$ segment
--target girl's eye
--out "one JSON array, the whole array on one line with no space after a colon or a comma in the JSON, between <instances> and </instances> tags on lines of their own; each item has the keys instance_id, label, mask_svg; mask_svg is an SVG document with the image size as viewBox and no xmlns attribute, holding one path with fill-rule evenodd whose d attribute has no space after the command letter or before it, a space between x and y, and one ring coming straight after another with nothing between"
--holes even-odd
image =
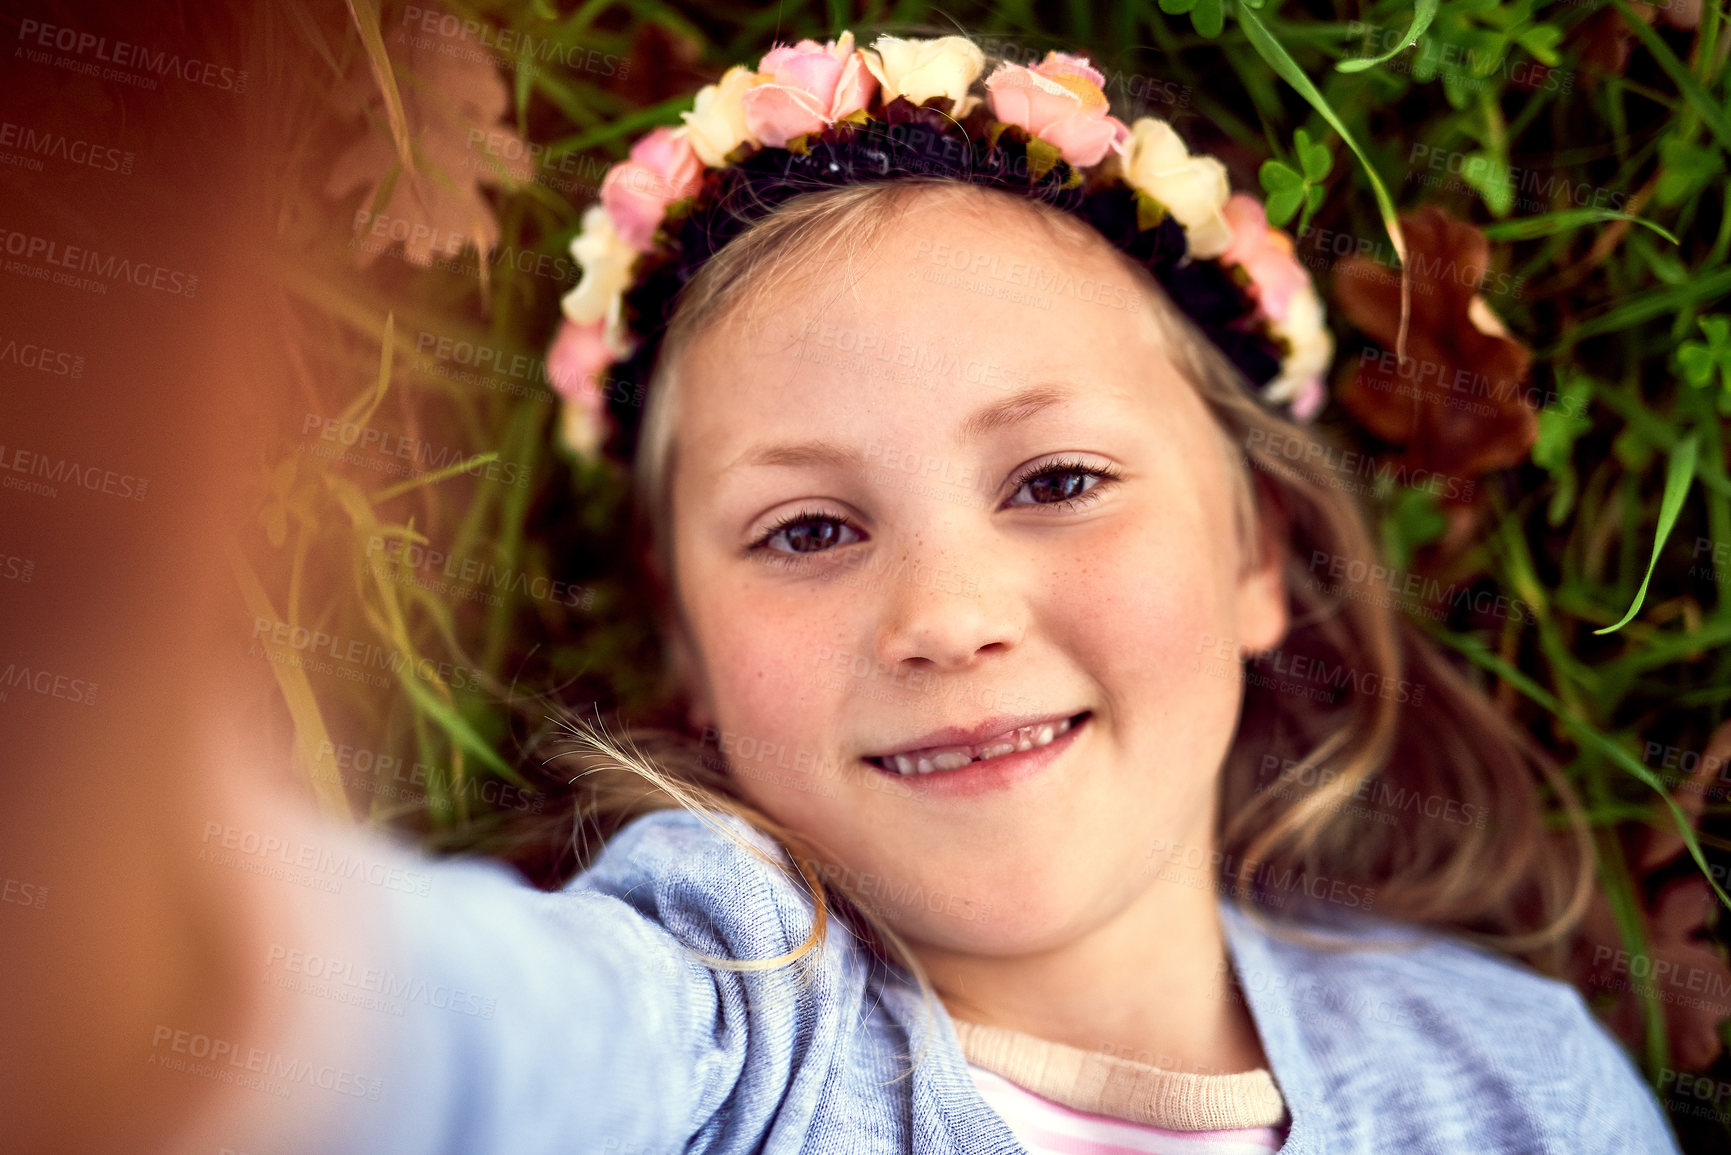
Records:
<instances>
[{"instance_id":1,"label":"girl's eye","mask_svg":"<svg viewBox=\"0 0 1731 1155\"><path fill-rule=\"evenodd\" d=\"M798 565L808 556L865 540L863 533L845 516L813 510L802 510L773 524L750 548L749 552L775 564ZM1015 478L1016 489L1006 506L1026 505L1053 506L1074 509L1099 497L1102 489L1122 476L1115 470L1070 460L1041 464L1024 471ZM1026 491L1030 501L1016 500Z\"/></svg>"},{"instance_id":2,"label":"girl's eye","mask_svg":"<svg viewBox=\"0 0 1731 1155\"><path fill-rule=\"evenodd\" d=\"M1119 475L1116 471L1075 461L1060 461L1040 465L1026 471L1015 479L1017 488L1007 505L1058 505L1068 508L1075 508L1098 497L1103 486L1118 479ZM1025 491L1031 500L1017 501Z\"/></svg>"},{"instance_id":3,"label":"girl's eye","mask_svg":"<svg viewBox=\"0 0 1731 1155\"><path fill-rule=\"evenodd\" d=\"M799 555L823 552L840 545L850 544L864 538L850 520L837 515L810 511L801 511L774 524L752 547L752 551L762 555L768 560L784 564L798 562Z\"/></svg>"}]
</instances>

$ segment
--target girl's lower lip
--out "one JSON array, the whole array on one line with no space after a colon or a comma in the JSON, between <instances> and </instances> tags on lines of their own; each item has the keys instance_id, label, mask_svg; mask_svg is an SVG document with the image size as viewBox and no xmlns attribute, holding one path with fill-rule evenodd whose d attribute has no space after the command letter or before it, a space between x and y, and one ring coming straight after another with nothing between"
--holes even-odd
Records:
<instances>
[{"instance_id":1,"label":"girl's lower lip","mask_svg":"<svg viewBox=\"0 0 1731 1155\"><path fill-rule=\"evenodd\" d=\"M1041 773L1066 751L1092 720L1091 711L1076 717L1069 730L1044 746L972 762L958 769L920 774L904 775L894 770L887 770L868 760L861 761L873 771L907 783L916 795L923 797L968 797L1007 788Z\"/></svg>"}]
</instances>

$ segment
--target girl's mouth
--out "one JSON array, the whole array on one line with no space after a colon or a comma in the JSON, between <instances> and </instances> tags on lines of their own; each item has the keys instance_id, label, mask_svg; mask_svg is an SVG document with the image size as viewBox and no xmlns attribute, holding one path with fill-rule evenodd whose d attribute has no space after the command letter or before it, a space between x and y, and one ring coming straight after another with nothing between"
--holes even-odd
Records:
<instances>
[{"instance_id":1,"label":"girl's mouth","mask_svg":"<svg viewBox=\"0 0 1731 1155\"><path fill-rule=\"evenodd\" d=\"M1086 720L1092 712L1084 711L1068 718L1023 727L994 736L978 744L935 746L888 755L868 757L864 760L884 771L905 776L914 776L958 770L976 763L987 762L1049 746Z\"/></svg>"}]
</instances>

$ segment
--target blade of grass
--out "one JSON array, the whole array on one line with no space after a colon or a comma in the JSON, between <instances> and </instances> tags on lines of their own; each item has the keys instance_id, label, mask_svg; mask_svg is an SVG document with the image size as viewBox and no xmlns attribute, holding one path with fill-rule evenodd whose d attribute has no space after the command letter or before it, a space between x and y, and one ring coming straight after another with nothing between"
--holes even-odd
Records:
<instances>
[{"instance_id":1,"label":"blade of grass","mask_svg":"<svg viewBox=\"0 0 1731 1155\"><path fill-rule=\"evenodd\" d=\"M1239 22L1252 46L1268 65L1300 94L1341 137L1358 159L1371 185L1383 223L1402 269L1400 323L1397 338L1397 356L1404 360L1410 315L1410 278L1407 266L1407 249L1393 199L1366 153L1333 108L1284 48L1273 36L1254 9L1241 3L1236 9Z\"/></svg>"},{"instance_id":2,"label":"blade of grass","mask_svg":"<svg viewBox=\"0 0 1731 1155\"><path fill-rule=\"evenodd\" d=\"M1581 321L1565 329L1556 345L1540 354L1548 358L1557 357L1588 338L1631 328L1659 317L1671 318L1694 303L1715 299L1731 291L1731 268L1722 268L1694 278L1685 284L1640 292L1625 299L1616 307L1596 317Z\"/></svg>"},{"instance_id":3,"label":"blade of grass","mask_svg":"<svg viewBox=\"0 0 1731 1155\"><path fill-rule=\"evenodd\" d=\"M519 487L508 489L502 502L500 529L496 539L497 548L506 557L522 557L524 527L532 495L529 489ZM482 663L489 673L497 671L504 660L510 635L515 598L506 596L493 606L489 615L487 638L482 651ZM520 407L507 432L506 444L521 443L532 446L542 446L547 443L542 435L546 427L542 405Z\"/></svg>"},{"instance_id":4,"label":"blade of grass","mask_svg":"<svg viewBox=\"0 0 1731 1155\"><path fill-rule=\"evenodd\" d=\"M527 788L528 784L492 747L457 710L422 685L413 672L403 669L398 672L400 683L423 712L433 718L447 733L455 744L514 785Z\"/></svg>"},{"instance_id":5,"label":"blade of grass","mask_svg":"<svg viewBox=\"0 0 1731 1155\"><path fill-rule=\"evenodd\" d=\"M1337 72L1352 73L1362 71L1384 63L1417 42L1418 38L1428 29L1438 10L1438 0L1417 0L1413 20L1407 32L1396 46L1375 57L1342 60L1336 66Z\"/></svg>"},{"instance_id":6,"label":"blade of grass","mask_svg":"<svg viewBox=\"0 0 1731 1155\"><path fill-rule=\"evenodd\" d=\"M1493 223L1480 227L1487 238L1497 241L1529 240L1553 235L1587 225L1617 220L1625 220L1646 228L1675 245L1681 244L1677 237L1661 226L1638 216L1612 210L1587 208L1563 211Z\"/></svg>"},{"instance_id":7,"label":"blade of grass","mask_svg":"<svg viewBox=\"0 0 1731 1155\"><path fill-rule=\"evenodd\" d=\"M1638 395L1625 396L1622 390L1615 388L1604 388L1595 394L1596 399L1601 399L1627 422L1640 430L1643 437L1668 453L1674 449L1680 439L1675 425L1654 415ZM1704 455L1698 457L1698 477L1704 486L1716 493L1731 500L1731 481L1725 478L1722 469L1715 471Z\"/></svg>"},{"instance_id":8,"label":"blade of grass","mask_svg":"<svg viewBox=\"0 0 1731 1155\"><path fill-rule=\"evenodd\" d=\"M1691 434L1679 442L1669 459L1655 538L1647 570L1628 610L1616 624L1593 631L1597 636L1617 631L1633 619L1641 607L1663 547L1678 517L1694 476L1698 442L1697 435Z\"/></svg>"},{"instance_id":9,"label":"blade of grass","mask_svg":"<svg viewBox=\"0 0 1731 1155\"><path fill-rule=\"evenodd\" d=\"M443 747L436 743L427 715L411 708L410 712L419 764L426 766L424 808L437 825L447 825L455 806L444 769Z\"/></svg>"},{"instance_id":10,"label":"blade of grass","mask_svg":"<svg viewBox=\"0 0 1731 1155\"><path fill-rule=\"evenodd\" d=\"M1406 249L1392 197L1365 152L1339 116L1285 49L1273 36L1254 9L1240 4L1236 13L1251 45L1267 64L1302 96L1341 137L1358 158L1370 183L1384 224L1403 264L1406 258Z\"/></svg>"},{"instance_id":11,"label":"blade of grass","mask_svg":"<svg viewBox=\"0 0 1731 1155\"><path fill-rule=\"evenodd\" d=\"M1677 661L1689 661L1718 647L1731 645L1731 621L1719 620L1707 623L1695 630L1651 635L1651 640L1645 640L1641 648L1622 658L1597 664L1600 674L1608 684L1618 678L1632 678Z\"/></svg>"},{"instance_id":12,"label":"blade of grass","mask_svg":"<svg viewBox=\"0 0 1731 1155\"><path fill-rule=\"evenodd\" d=\"M369 500L376 504L381 504L403 494L423 486L435 484L497 459L499 455L497 451L486 451L462 462L455 463L443 469L409 479L369 495Z\"/></svg>"},{"instance_id":13,"label":"blade of grass","mask_svg":"<svg viewBox=\"0 0 1731 1155\"><path fill-rule=\"evenodd\" d=\"M341 416L340 421L345 425L366 426L382 401L389 386L391 375L392 351L394 340L394 314L387 312L381 342L379 371L373 391L361 393Z\"/></svg>"},{"instance_id":14,"label":"blade of grass","mask_svg":"<svg viewBox=\"0 0 1731 1155\"><path fill-rule=\"evenodd\" d=\"M546 155L549 160L556 160L570 153L579 152L635 134L641 129L672 124L678 119L677 113L688 110L692 103L692 96L679 96L617 118L596 129L552 143L548 147Z\"/></svg>"},{"instance_id":15,"label":"blade of grass","mask_svg":"<svg viewBox=\"0 0 1731 1155\"><path fill-rule=\"evenodd\" d=\"M1550 660L1555 683L1566 708L1575 708L1582 694L1597 699L1600 693L1600 679L1596 670L1579 660L1571 651L1550 607L1550 597L1538 577L1520 517L1499 511L1500 530L1490 541L1516 594L1526 602L1538 633L1540 647Z\"/></svg>"},{"instance_id":16,"label":"blade of grass","mask_svg":"<svg viewBox=\"0 0 1731 1155\"><path fill-rule=\"evenodd\" d=\"M554 72L548 69L523 64L519 71L519 76L527 77L533 88L577 126L587 128L597 125L602 119L601 114L589 107L583 100L581 88L566 83Z\"/></svg>"},{"instance_id":17,"label":"blade of grass","mask_svg":"<svg viewBox=\"0 0 1731 1155\"><path fill-rule=\"evenodd\" d=\"M1633 12L1625 0L1611 0L1624 20L1660 66L1672 79L1685 99L1685 116L1690 112L1699 116L1726 150L1731 151L1731 123L1720 104L1702 88L1699 81L1668 47L1658 32Z\"/></svg>"},{"instance_id":18,"label":"blade of grass","mask_svg":"<svg viewBox=\"0 0 1731 1155\"><path fill-rule=\"evenodd\" d=\"M417 653L410 639L407 619L387 578L376 571L373 575L384 611L383 617L369 611L367 616L380 636L388 640L405 661L395 666L398 679L422 714L430 717L446 731L454 745L472 754L481 762L515 784L527 785L473 728L454 706L422 682L417 673ZM333 495L349 514L358 535L371 539L377 528L368 499L355 487L343 481L333 481L330 486ZM441 682L435 684L448 695L448 691Z\"/></svg>"},{"instance_id":19,"label":"blade of grass","mask_svg":"<svg viewBox=\"0 0 1731 1155\"><path fill-rule=\"evenodd\" d=\"M346 0L347 6L364 46L372 73L384 99L387 117L399 161L405 171L413 171L411 141L402 99L383 39L378 0Z\"/></svg>"},{"instance_id":20,"label":"blade of grass","mask_svg":"<svg viewBox=\"0 0 1731 1155\"><path fill-rule=\"evenodd\" d=\"M329 735L304 669L292 663L271 661L270 666L294 724L297 760L310 779L320 810L329 816L352 821L349 805L338 778L314 774L318 751L329 747ZM281 621L255 572L233 541L224 542L225 553L248 608L257 620Z\"/></svg>"},{"instance_id":21,"label":"blade of grass","mask_svg":"<svg viewBox=\"0 0 1731 1155\"><path fill-rule=\"evenodd\" d=\"M1641 905L1621 847L1612 831L1601 828L1596 834L1595 841L1601 866L1600 877L1604 895L1612 913L1625 947L1633 957L1647 957L1648 945L1641 913ZM1658 1000L1659 989L1655 983L1641 983L1637 988L1646 1029L1647 1061L1655 1069L1664 1066L1669 1055L1664 1014Z\"/></svg>"},{"instance_id":22,"label":"blade of grass","mask_svg":"<svg viewBox=\"0 0 1731 1155\"><path fill-rule=\"evenodd\" d=\"M1726 478L1723 421L1715 409L1715 402L1705 390L1684 390L1686 402L1694 408L1697 416L1696 425L1703 442L1697 463L1697 474L1703 482L1703 495L1707 503L1709 538L1719 542L1731 541L1731 492L1731 479Z\"/></svg>"},{"instance_id":23,"label":"blade of grass","mask_svg":"<svg viewBox=\"0 0 1731 1155\"><path fill-rule=\"evenodd\" d=\"M1489 650L1479 638L1429 626L1430 633L1474 662L1512 685L1521 693L1553 715L1559 724L1583 746L1590 747L1655 791L1671 812L1679 834L1706 880L1726 907L1731 910L1731 899L1713 876L1701 850L1693 823L1653 772L1608 735L1573 713L1562 710L1557 700L1519 670Z\"/></svg>"}]
</instances>

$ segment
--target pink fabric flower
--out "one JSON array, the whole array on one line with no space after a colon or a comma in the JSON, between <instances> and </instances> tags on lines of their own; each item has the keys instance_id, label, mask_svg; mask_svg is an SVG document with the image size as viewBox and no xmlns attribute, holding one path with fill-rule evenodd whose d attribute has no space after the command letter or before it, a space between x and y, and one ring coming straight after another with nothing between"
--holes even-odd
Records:
<instances>
[{"instance_id":1,"label":"pink fabric flower","mask_svg":"<svg viewBox=\"0 0 1731 1155\"><path fill-rule=\"evenodd\" d=\"M784 148L792 138L819 130L864 107L877 90L878 80L865 66L849 32L823 46L807 38L795 45L774 47L760 62L758 75L770 80L745 90L742 98L747 128L766 145Z\"/></svg>"},{"instance_id":2,"label":"pink fabric flower","mask_svg":"<svg viewBox=\"0 0 1731 1155\"><path fill-rule=\"evenodd\" d=\"M1265 315L1276 321L1284 319L1293 296L1310 284L1308 273L1296 258L1293 243L1286 233L1268 225L1264 207L1255 197L1238 192L1228 199L1223 212L1232 232L1232 241L1219 259L1223 264L1243 266L1250 279L1252 291Z\"/></svg>"},{"instance_id":3,"label":"pink fabric flower","mask_svg":"<svg viewBox=\"0 0 1731 1155\"><path fill-rule=\"evenodd\" d=\"M1322 379L1318 376L1306 380L1300 387L1290 406L1293 418L1299 423L1308 424L1322 408L1326 398L1326 393Z\"/></svg>"},{"instance_id":4,"label":"pink fabric flower","mask_svg":"<svg viewBox=\"0 0 1731 1155\"><path fill-rule=\"evenodd\" d=\"M564 319L547 354L547 377L565 402L564 427L567 439L579 452L592 453L603 443L610 420L607 414L603 385L605 372L616 358L605 337L606 321L600 320L587 324L578 324Z\"/></svg>"},{"instance_id":5,"label":"pink fabric flower","mask_svg":"<svg viewBox=\"0 0 1731 1155\"><path fill-rule=\"evenodd\" d=\"M601 201L620 236L639 251L648 251L669 203L695 194L700 186L703 166L683 133L660 126L633 145L629 159L610 168L602 184Z\"/></svg>"},{"instance_id":6,"label":"pink fabric flower","mask_svg":"<svg viewBox=\"0 0 1731 1155\"><path fill-rule=\"evenodd\" d=\"M1053 51L1032 69L1006 62L1000 64L985 82L992 111L997 119L1017 126L1057 148L1065 161L1079 168L1095 164L1129 135L1128 126L1108 113L1109 103L1103 91L1104 76L1084 58Z\"/></svg>"},{"instance_id":7,"label":"pink fabric flower","mask_svg":"<svg viewBox=\"0 0 1731 1155\"><path fill-rule=\"evenodd\" d=\"M1040 64L1034 66L1033 71L1050 78L1066 75L1078 77L1087 81L1093 88L1103 90L1105 79L1104 74L1092 67L1087 57L1072 55L1051 50Z\"/></svg>"}]
</instances>

